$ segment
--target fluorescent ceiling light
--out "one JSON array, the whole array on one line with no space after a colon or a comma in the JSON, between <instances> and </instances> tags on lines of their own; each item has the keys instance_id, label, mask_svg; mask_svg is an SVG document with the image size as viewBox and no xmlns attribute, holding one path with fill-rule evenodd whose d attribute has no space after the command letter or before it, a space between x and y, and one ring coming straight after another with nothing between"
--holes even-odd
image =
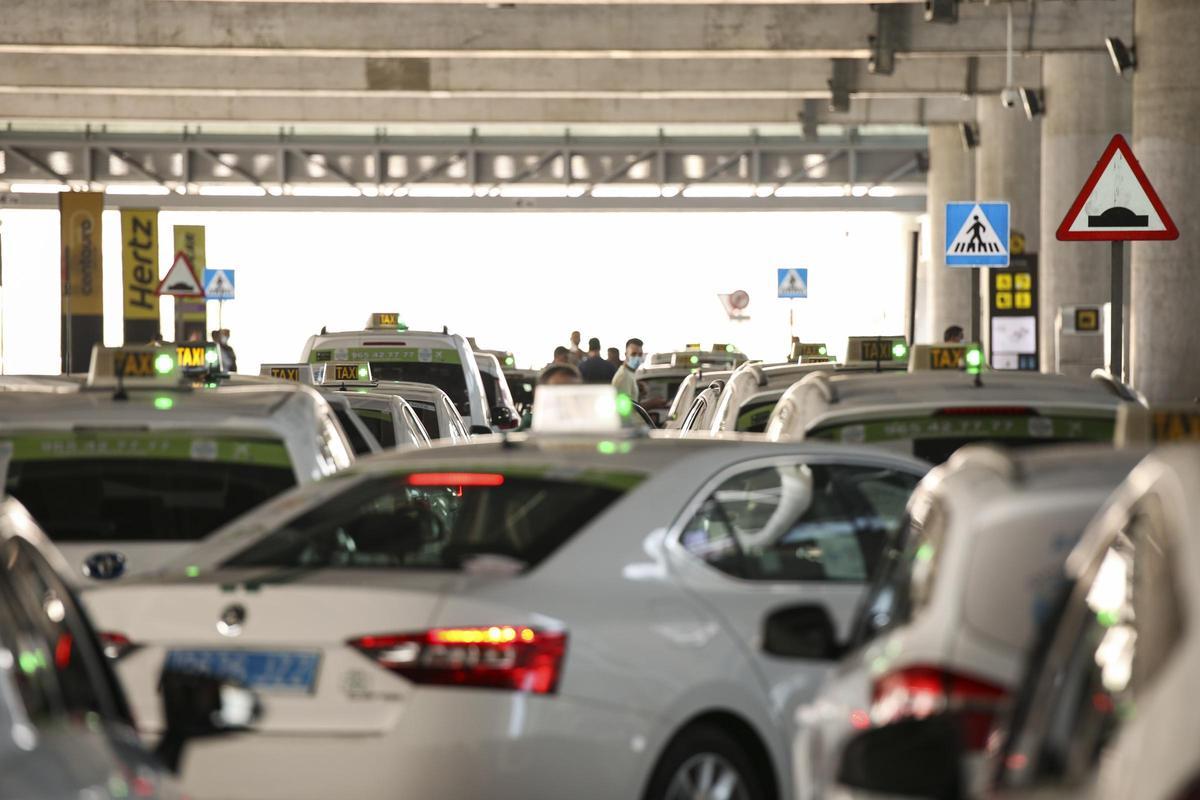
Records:
<instances>
[{"instance_id":1,"label":"fluorescent ceiling light","mask_svg":"<svg viewBox=\"0 0 1200 800\"><path fill-rule=\"evenodd\" d=\"M519 184L501 185L499 193L501 197L514 198L554 198L577 197L581 196L584 188L577 186L546 184Z\"/></svg>"},{"instance_id":2,"label":"fluorescent ceiling light","mask_svg":"<svg viewBox=\"0 0 1200 800\"><path fill-rule=\"evenodd\" d=\"M663 196L659 186L655 185L623 184L599 184L592 187L591 196L598 198L658 198Z\"/></svg>"},{"instance_id":3,"label":"fluorescent ceiling light","mask_svg":"<svg viewBox=\"0 0 1200 800\"><path fill-rule=\"evenodd\" d=\"M69 191L69 187L65 185L56 183L15 183L10 185L10 191L17 193L28 193L51 194Z\"/></svg>"},{"instance_id":4,"label":"fluorescent ceiling light","mask_svg":"<svg viewBox=\"0 0 1200 800\"><path fill-rule=\"evenodd\" d=\"M198 194L204 196L249 197L254 197L265 196L266 192L262 187L250 185L211 185L209 186L200 186L198 190Z\"/></svg>"},{"instance_id":5,"label":"fluorescent ceiling light","mask_svg":"<svg viewBox=\"0 0 1200 800\"><path fill-rule=\"evenodd\" d=\"M363 192L354 187L346 186L293 185L291 192L292 196L307 197L358 197L363 196Z\"/></svg>"},{"instance_id":6,"label":"fluorescent ceiling light","mask_svg":"<svg viewBox=\"0 0 1200 800\"><path fill-rule=\"evenodd\" d=\"M172 192L168 187L158 184L108 184L105 189L105 193L109 195L118 195L122 196L135 195L139 196L160 195L167 195Z\"/></svg>"},{"instance_id":7,"label":"fluorescent ceiling light","mask_svg":"<svg viewBox=\"0 0 1200 800\"><path fill-rule=\"evenodd\" d=\"M864 185L854 185L851 190L852 196L861 198L867 196L870 188Z\"/></svg>"},{"instance_id":8,"label":"fluorescent ceiling light","mask_svg":"<svg viewBox=\"0 0 1200 800\"><path fill-rule=\"evenodd\" d=\"M746 198L753 197L755 193L755 186L741 184L697 184L683 188L683 196L689 198Z\"/></svg>"},{"instance_id":9,"label":"fluorescent ceiling light","mask_svg":"<svg viewBox=\"0 0 1200 800\"><path fill-rule=\"evenodd\" d=\"M892 186L874 186L869 189L868 194L870 197L889 198L897 196L897 189Z\"/></svg>"},{"instance_id":10,"label":"fluorescent ceiling light","mask_svg":"<svg viewBox=\"0 0 1200 800\"><path fill-rule=\"evenodd\" d=\"M780 186L775 191L775 196L782 198L827 198L844 197L847 193L845 187L841 185L812 185L797 184Z\"/></svg>"},{"instance_id":11,"label":"fluorescent ceiling light","mask_svg":"<svg viewBox=\"0 0 1200 800\"><path fill-rule=\"evenodd\" d=\"M408 189L408 195L413 197L434 198L450 198L473 197L475 193L473 187L465 185L413 184Z\"/></svg>"}]
</instances>

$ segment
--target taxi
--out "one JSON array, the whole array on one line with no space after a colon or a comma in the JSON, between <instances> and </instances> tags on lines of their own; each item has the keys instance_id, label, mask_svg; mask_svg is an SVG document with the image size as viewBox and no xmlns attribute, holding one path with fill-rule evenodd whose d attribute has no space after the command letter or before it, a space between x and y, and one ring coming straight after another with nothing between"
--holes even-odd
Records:
<instances>
[{"instance_id":1,"label":"taxi","mask_svg":"<svg viewBox=\"0 0 1200 800\"><path fill-rule=\"evenodd\" d=\"M908 372L887 372L880 374L845 374L821 370L803 378L784 393L771 415L765 431L771 440L810 439L876 445L905 452L935 463L944 461L961 446L981 440L1009 446L1085 441L1112 442L1118 407L1138 400L1128 388L1107 378L1084 379L1027 372L985 370L981 350L975 345L917 345L910 354Z\"/></svg>"},{"instance_id":2,"label":"taxi","mask_svg":"<svg viewBox=\"0 0 1200 800\"><path fill-rule=\"evenodd\" d=\"M354 410L347 398L336 390L324 390L316 386L311 366L306 364L265 363L261 365L259 377L241 375L224 377L217 385L233 385L256 384L269 379L281 380L315 387L329 404L356 457L367 456L381 451L382 447L376 436Z\"/></svg>"},{"instance_id":3,"label":"taxi","mask_svg":"<svg viewBox=\"0 0 1200 800\"><path fill-rule=\"evenodd\" d=\"M407 330L396 313L374 313L363 331L323 333L310 337L302 350L301 361L312 364L315 372L322 373L325 364L334 361L368 363L375 379L426 383L433 384L447 393L472 433L493 433L492 409L488 407L486 390L475 356L464 337L447 332L423 332ZM318 382L324 377L317 374Z\"/></svg>"},{"instance_id":4,"label":"taxi","mask_svg":"<svg viewBox=\"0 0 1200 800\"><path fill-rule=\"evenodd\" d=\"M790 386L812 372L829 371L840 373L902 370L907 368L908 347L904 337L853 336L848 341L846 363L836 363L824 343L793 342L793 360L783 364L747 363L738 368L726 382L717 406L709 416L697 415L698 427L685 427L684 430L720 432L724 431L763 432L777 403Z\"/></svg>"},{"instance_id":5,"label":"taxi","mask_svg":"<svg viewBox=\"0 0 1200 800\"><path fill-rule=\"evenodd\" d=\"M354 456L326 401L306 386L270 385L199 388L181 372L175 347L136 347L113 349L95 348L85 385L72 393L0 392L0 463L6 494L20 499L67 558L77 579L103 580L155 568L223 524L289 487L318 480L350 465Z\"/></svg>"},{"instance_id":6,"label":"taxi","mask_svg":"<svg viewBox=\"0 0 1200 800\"><path fill-rule=\"evenodd\" d=\"M666 429L680 429L692 410L696 397L717 382L722 385L733 374L733 370L708 370L698 369L688 373L681 381L671 402L666 419L662 427ZM715 402L712 406L715 410Z\"/></svg>"},{"instance_id":7,"label":"taxi","mask_svg":"<svg viewBox=\"0 0 1200 800\"><path fill-rule=\"evenodd\" d=\"M475 357L483 382L487 404L491 412L491 423L494 430L498 432L514 430L520 426L521 419L500 361L495 354L476 351Z\"/></svg>"},{"instance_id":8,"label":"taxi","mask_svg":"<svg viewBox=\"0 0 1200 800\"><path fill-rule=\"evenodd\" d=\"M714 344L710 350L703 350L699 344L690 344L682 351L653 353L646 362L636 371L636 378L642 390L638 402L647 407L657 427L664 427L669 419L669 409L684 379L696 371L731 370L748 360L746 355L738 351L732 344Z\"/></svg>"},{"instance_id":9,"label":"taxi","mask_svg":"<svg viewBox=\"0 0 1200 800\"><path fill-rule=\"evenodd\" d=\"M862 606L848 649L813 700L798 710L794 761L797 798L821 798L832 789L844 743L860 730L949 709L967 713L962 744L973 785L981 783L983 754L993 724L1019 684L1038 625L1051 616L1063 585L1063 564L1089 522L1146 451L1098 445L1012 450L974 444L930 472L909 500L908 522L886 546L881 569Z\"/></svg>"},{"instance_id":10,"label":"taxi","mask_svg":"<svg viewBox=\"0 0 1200 800\"><path fill-rule=\"evenodd\" d=\"M928 467L911 457L820 442L774 443L735 437L682 439L629 430L631 407L608 386L540 387L533 433L372 458L328 481L296 491L240 519L156 576L112 584L89 594L89 606L104 631L129 645L116 664L146 735L160 729L154 691L163 665L242 675L262 697L263 719L248 736L196 745L185 764L184 785L195 798L361 798L428 797L539 800L724 796L746 800L790 799L791 710L813 691L825 668L813 645L845 634L886 539L899 527L909 495Z\"/></svg>"},{"instance_id":11,"label":"taxi","mask_svg":"<svg viewBox=\"0 0 1200 800\"><path fill-rule=\"evenodd\" d=\"M165 695L174 698L186 691L189 707L171 709L172 726L156 756L144 749L138 739L126 696L104 652L105 645L98 637L71 586L66 563L18 500L10 498L0 501L0 716L5 742L0 747L0 797L69 800L135 797L163 800L183 798L176 780L164 767L176 766L187 737L228 732L249 722L255 699L206 679L169 673L163 675ZM233 706L241 699L241 715Z\"/></svg>"}]
</instances>

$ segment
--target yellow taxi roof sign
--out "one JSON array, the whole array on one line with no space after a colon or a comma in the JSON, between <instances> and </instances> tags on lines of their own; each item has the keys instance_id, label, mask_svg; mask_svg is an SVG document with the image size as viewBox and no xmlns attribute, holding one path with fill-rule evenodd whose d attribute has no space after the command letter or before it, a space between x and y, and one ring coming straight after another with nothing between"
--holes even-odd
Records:
<instances>
[{"instance_id":1,"label":"yellow taxi roof sign","mask_svg":"<svg viewBox=\"0 0 1200 800\"><path fill-rule=\"evenodd\" d=\"M909 371L956 370L977 373L983 366L983 358L982 349L976 343L945 343L936 345L923 344L914 346L908 360Z\"/></svg>"},{"instance_id":2,"label":"yellow taxi roof sign","mask_svg":"<svg viewBox=\"0 0 1200 800\"><path fill-rule=\"evenodd\" d=\"M851 336L848 340L845 360L845 364L872 363L888 363L903 364L909 361L909 348L905 335L894 335L892 336Z\"/></svg>"},{"instance_id":3,"label":"yellow taxi roof sign","mask_svg":"<svg viewBox=\"0 0 1200 800\"><path fill-rule=\"evenodd\" d=\"M1118 447L1142 444L1163 444L1181 442L1200 442L1200 405L1163 406L1148 408L1132 403L1127 403L1118 408L1117 422L1113 441Z\"/></svg>"},{"instance_id":4,"label":"yellow taxi roof sign","mask_svg":"<svg viewBox=\"0 0 1200 800\"><path fill-rule=\"evenodd\" d=\"M130 387L142 385L159 387L177 385L182 375L176 350L173 346L140 345L110 348L94 345L86 384L91 387L115 387L119 384Z\"/></svg>"},{"instance_id":5,"label":"yellow taxi roof sign","mask_svg":"<svg viewBox=\"0 0 1200 800\"><path fill-rule=\"evenodd\" d=\"M795 363L821 363L833 360L829 353L826 343L822 342L801 342L797 337L793 337L788 361Z\"/></svg>"},{"instance_id":6,"label":"yellow taxi roof sign","mask_svg":"<svg viewBox=\"0 0 1200 800\"><path fill-rule=\"evenodd\" d=\"M213 372L220 371L220 356L215 344L204 342L187 342L175 344L176 359L181 371L188 374Z\"/></svg>"},{"instance_id":7,"label":"yellow taxi roof sign","mask_svg":"<svg viewBox=\"0 0 1200 800\"><path fill-rule=\"evenodd\" d=\"M312 365L305 363L265 363L260 366L260 376L308 385L315 385L315 380Z\"/></svg>"},{"instance_id":8,"label":"yellow taxi roof sign","mask_svg":"<svg viewBox=\"0 0 1200 800\"><path fill-rule=\"evenodd\" d=\"M373 383L369 362L330 362L324 365L324 372L321 381L323 385L334 385L348 383Z\"/></svg>"},{"instance_id":9,"label":"yellow taxi roof sign","mask_svg":"<svg viewBox=\"0 0 1200 800\"><path fill-rule=\"evenodd\" d=\"M407 326L400 319L400 315L396 312L378 312L372 313L366 328L368 330L407 330Z\"/></svg>"}]
</instances>

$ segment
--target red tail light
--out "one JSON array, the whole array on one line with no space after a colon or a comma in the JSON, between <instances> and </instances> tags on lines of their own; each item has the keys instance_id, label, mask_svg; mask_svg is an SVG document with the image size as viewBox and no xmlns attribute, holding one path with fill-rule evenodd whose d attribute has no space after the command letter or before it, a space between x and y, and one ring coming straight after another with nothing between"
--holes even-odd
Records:
<instances>
[{"instance_id":1,"label":"red tail light","mask_svg":"<svg viewBox=\"0 0 1200 800\"><path fill-rule=\"evenodd\" d=\"M489 627L445 628L407 634L362 636L347 643L382 666L418 684L488 688L551 694L557 691L567 640L566 632L550 632L525 627L493 626Z\"/></svg>"},{"instance_id":2,"label":"red tail light","mask_svg":"<svg viewBox=\"0 0 1200 800\"><path fill-rule=\"evenodd\" d=\"M116 662L140 647L123 634L114 632L101 632L98 636L105 656Z\"/></svg>"},{"instance_id":3,"label":"red tail light","mask_svg":"<svg viewBox=\"0 0 1200 800\"><path fill-rule=\"evenodd\" d=\"M1008 691L987 682L953 673L935 667L914 666L883 676L875 685L872 719L878 726L909 717L924 717L943 712L956 712L963 718L965 744L970 751L984 751L997 712L1007 699Z\"/></svg>"},{"instance_id":4,"label":"red tail light","mask_svg":"<svg viewBox=\"0 0 1200 800\"><path fill-rule=\"evenodd\" d=\"M420 487L495 487L503 485L505 477L501 474L491 473L441 472L434 473L414 473L407 476L407 482L409 486Z\"/></svg>"}]
</instances>

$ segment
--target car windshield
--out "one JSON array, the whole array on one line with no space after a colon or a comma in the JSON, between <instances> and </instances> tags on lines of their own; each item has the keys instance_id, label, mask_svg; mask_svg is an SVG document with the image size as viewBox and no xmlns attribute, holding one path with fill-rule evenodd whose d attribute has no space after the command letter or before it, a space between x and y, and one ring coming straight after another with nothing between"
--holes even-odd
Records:
<instances>
[{"instance_id":1,"label":"car windshield","mask_svg":"<svg viewBox=\"0 0 1200 800\"><path fill-rule=\"evenodd\" d=\"M110 434L60 434L9 439L14 453L8 465L5 486L7 493L21 501L55 542L128 541L195 541L243 513L293 486L297 482L283 442L269 439L213 438L158 433L114 433Z\"/></svg>"},{"instance_id":2,"label":"car windshield","mask_svg":"<svg viewBox=\"0 0 1200 800\"><path fill-rule=\"evenodd\" d=\"M354 412L383 448L394 448L397 443L395 429L395 422L390 412L383 410L356 408Z\"/></svg>"},{"instance_id":3,"label":"car windshield","mask_svg":"<svg viewBox=\"0 0 1200 800\"><path fill-rule=\"evenodd\" d=\"M461 413L468 414L470 410L469 399L465 373L462 366L456 363L451 363L400 361L370 361L372 375L375 380L426 383L437 387L447 394Z\"/></svg>"},{"instance_id":4,"label":"car windshield","mask_svg":"<svg viewBox=\"0 0 1200 800\"><path fill-rule=\"evenodd\" d=\"M487 407L492 410L501 404L501 400L499 386L499 379L488 372L481 371L481 376L485 392Z\"/></svg>"},{"instance_id":5,"label":"car windshield","mask_svg":"<svg viewBox=\"0 0 1200 800\"><path fill-rule=\"evenodd\" d=\"M379 476L348 486L346 490L263 537L222 564L225 568L347 568L455 570L480 557L500 557L520 569L537 565L603 513L615 501L641 480L639 476L623 473L585 474L571 478L550 478L541 473L501 472L421 472Z\"/></svg>"},{"instance_id":6,"label":"car windshield","mask_svg":"<svg viewBox=\"0 0 1200 800\"><path fill-rule=\"evenodd\" d=\"M843 422L816 427L806 437L858 444L870 444L904 452L933 463L942 463L960 448L970 443L987 442L1012 448L1081 442L1112 442L1115 424L1114 418L1063 415L1045 416L1022 409L1014 409L1010 412L949 413L855 422Z\"/></svg>"}]
</instances>

